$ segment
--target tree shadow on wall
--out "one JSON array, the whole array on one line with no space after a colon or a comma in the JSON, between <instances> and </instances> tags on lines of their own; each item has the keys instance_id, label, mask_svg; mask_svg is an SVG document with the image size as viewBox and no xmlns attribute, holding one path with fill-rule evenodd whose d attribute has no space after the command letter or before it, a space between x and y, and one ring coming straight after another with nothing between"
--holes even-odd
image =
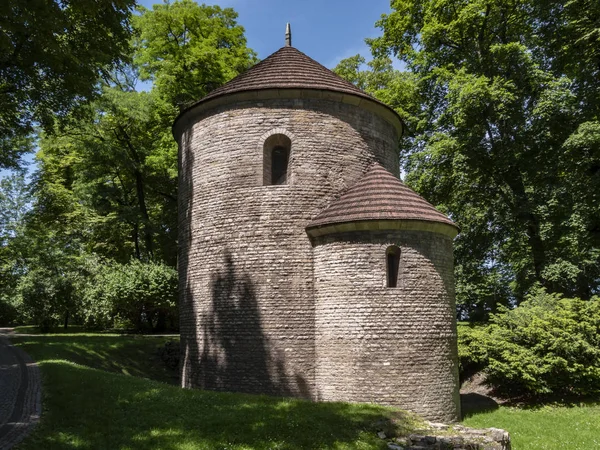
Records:
<instances>
[{"instance_id":1,"label":"tree shadow on wall","mask_svg":"<svg viewBox=\"0 0 600 450\"><path fill-rule=\"evenodd\" d=\"M197 308L193 301L193 291L190 276L190 253L194 244L192 233L192 221L195 204L194 195L193 170L195 166L195 154L192 150L194 134L194 127L190 127L182 136L178 156L178 259L177 268L179 276L179 291L178 306L180 313L180 353L179 372L183 387L192 387L191 382L192 369L191 358L198 354L198 334L196 326Z\"/></svg>"},{"instance_id":2,"label":"tree shadow on wall","mask_svg":"<svg viewBox=\"0 0 600 450\"><path fill-rule=\"evenodd\" d=\"M213 275L211 283L211 309L201 317L202 343L199 372L196 379L199 386L206 389L268 394L286 396L293 395L308 396L308 390L304 379L297 375L291 380L287 376L282 355L272 348L267 337L263 331L255 286L249 275L235 267L231 253L226 249L222 269Z\"/></svg>"}]
</instances>

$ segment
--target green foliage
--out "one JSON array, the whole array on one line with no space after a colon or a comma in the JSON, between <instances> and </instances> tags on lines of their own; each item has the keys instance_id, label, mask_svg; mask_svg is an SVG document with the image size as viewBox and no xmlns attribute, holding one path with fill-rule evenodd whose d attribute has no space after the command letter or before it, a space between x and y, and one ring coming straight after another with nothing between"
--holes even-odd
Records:
<instances>
[{"instance_id":1,"label":"green foliage","mask_svg":"<svg viewBox=\"0 0 600 450\"><path fill-rule=\"evenodd\" d=\"M30 207L30 190L26 183L23 175L19 173L0 179L0 288L0 292L6 292L6 288L14 287L15 270L14 263L14 253L11 244L15 238L22 230L23 225L22 222L26 214Z\"/></svg>"},{"instance_id":2,"label":"green foliage","mask_svg":"<svg viewBox=\"0 0 600 450\"><path fill-rule=\"evenodd\" d=\"M9 296L4 293L0 293L0 327L12 326L23 322L23 319L20 312L20 305L15 296Z\"/></svg>"},{"instance_id":3,"label":"green foliage","mask_svg":"<svg viewBox=\"0 0 600 450\"><path fill-rule=\"evenodd\" d=\"M162 263L154 262L143 262L133 258L128 264L109 263L96 265L91 280L86 284L83 296L83 322L86 326L94 328L108 328L119 327L132 328L138 331L148 330L163 331L167 328L174 329L177 325L177 291L178 279L176 270Z\"/></svg>"},{"instance_id":4,"label":"green foliage","mask_svg":"<svg viewBox=\"0 0 600 450\"><path fill-rule=\"evenodd\" d=\"M141 15L134 17L134 25L136 32L134 60L140 69L141 80L153 80L155 90L172 105L181 105L198 100L217 87L247 69L256 62L255 53L246 47L246 41L243 28L236 23L237 13L231 8L222 9L218 6L200 5L191 0L182 0L171 3L155 4L151 11L140 6Z\"/></svg>"},{"instance_id":5,"label":"green foliage","mask_svg":"<svg viewBox=\"0 0 600 450\"><path fill-rule=\"evenodd\" d=\"M69 317L76 308L77 299L74 290L74 282L70 274L66 273L53 272L47 268L40 267L30 271L20 278L17 291L22 300L22 307L28 321L38 325L42 332L46 332L63 321L67 326Z\"/></svg>"},{"instance_id":6,"label":"green foliage","mask_svg":"<svg viewBox=\"0 0 600 450\"><path fill-rule=\"evenodd\" d=\"M175 265L176 213L176 169L177 147L158 112L165 104L152 93L129 91L106 86L101 97L89 110L89 118L65 129L61 134L45 137L40 141L38 197L46 221L58 221L64 224L64 234L85 230L85 234L81 236L88 251L124 262L132 256L162 259Z\"/></svg>"},{"instance_id":7,"label":"green foliage","mask_svg":"<svg viewBox=\"0 0 600 450\"><path fill-rule=\"evenodd\" d=\"M132 48L132 65L114 72L102 89L102 95L86 109L85 114L58 133L43 136L40 142L38 184L39 211L43 212L44 221L64 224L62 234L77 233L85 250L124 263L133 256L139 259L157 259L173 266L176 262L177 208L177 145L171 134L170 128L180 103L199 99L210 90L244 70L255 61L254 53L247 48L242 28L235 22L236 14L233 10L197 4L191 1L177 1L156 6L151 10L140 8L141 15L134 17L135 39ZM135 92L137 77L154 82L150 92Z\"/></svg>"},{"instance_id":8,"label":"green foliage","mask_svg":"<svg viewBox=\"0 0 600 450\"><path fill-rule=\"evenodd\" d=\"M398 109L410 131L404 142L406 150L401 159L408 184L457 222L462 231L455 243L458 315L482 321L499 306L520 302L537 282L549 290L588 299L600 288L600 204L598 200L600 139L597 129L600 117L600 89L598 39L598 2L580 0L558 3L545 0L520 0L510 4L497 0L479 0L466 2L394 0L391 11L377 23L384 36L368 40L375 59L365 71L358 68L365 61L356 56L338 65L338 73ZM410 74L396 74L392 79L381 76L391 72L384 68L389 57L397 57L405 64ZM404 92L410 93L410 99L401 98L403 108L392 100ZM369 87L371 79L384 81L378 88Z\"/></svg>"},{"instance_id":9,"label":"green foliage","mask_svg":"<svg viewBox=\"0 0 600 450\"><path fill-rule=\"evenodd\" d=\"M36 75L54 77L44 85L48 90L40 93L38 84L44 80L27 80L29 66L16 58L13 72L0 66L0 75L21 71L26 90L12 92L21 99L25 109L21 132L28 139L23 146L32 144L31 122L40 122L45 130L38 135L38 168L30 188L23 189L16 179L0 193L0 305L7 322L19 314L46 328L63 320L82 319L88 327L128 326L138 330L176 328L176 283L177 193L177 146L170 129L180 104L198 99L256 62L254 51L247 48L243 28L237 24L233 9L208 6L185 0L155 5L151 11L142 7L132 20L133 40L128 46L130 1L97 3L86 0L71 0L67 2L47 2L25 9L13 1L5 14L25 13L23 28L33 28L40 14L56 20L36 26L31 42L9 30L13 45L31 45L28 62L43 69ZM46 44L64 59L65 76L58 73L42 47ZM136 92L138 79L153 82L150 92ZM35 40L50 32L45 43ZM78 59L89 63L71 67ZM5 31L0 12L0 32ZM7 43L0 34L0 48ZM49 105L56 94L62 97ZM100 70L103 83L97 83ZM103 32L111 36L108 43ZM61 122L54 124L55 115Z\"/></svg>"},{"instance_id":10,"label":"green foliage","mask_svg":"<svg viewBox=\"0 0 600 450\"><path fill-rule=\"evenodd\" d=\"M419 107L420 95L416 83L417 78L411 73L393 69L391 58L378 58L366 63L364 58L358 54L354 56L343 60L332 70L338 75L353 83L358 87L395 109L408 127L409 131L416 127L415 118L416 111ZM367 70L360 70L366 64ZM410 139L409 135L404 137Z\"/></svg>"},{"instance_id":11,"label":"green foliage","mask_svg":"<svg viewBox=\"0 0 600 450\"><path fill-rule=\"evenodd\" d=\"M19 189L13 190L10 204L15 207L7 217L15 219L5 221L5 232L0 251L3 278L0 287L0 299L14 306L19 320L34 323L46 330L50 327L59 324L67 325L71 319L76 318L79 310L79 300L77 287L82 281L83 274L79 268L79 264L85 257L81 250L81 233L73 230L69 233L65 233L66 227L64 222L46 220L51 211L42 208L37 195L32 198L30 194L34 189L30 186L24 186L22 179L17 185Z\"/></svg>"},{"instance_id":12,"label":"green foliage","mask_svg":"<svg viewBox=\"0 0 600 450\"><path fill-rule=\"evenodd\" d=\"M0 12L0 167L17 167L19 155L32 148L30 136L36 123L40 124L46 131L52 130L56 119L64 119L73 108L94 96L100 75L124 58L130 35L129 17L135 0L115 0L98 2L94 0L39 0L24 2L20 0L6 0Z\"/></svg>"},{"instance_id":13,"label":"green foliage","mask_svg":"<svg viewBox=\"0 0 600 450\"><path fill-rule=\"evenodd\" d=\"M462 372L466 375L474 370L482 368L487 376L487 381L502 393L509 395L580 397L591 397L600 394L600 298L596 297L588 300L562 298L559 294L550 294L541 289L530 295L519 307L511 310L502 307L498 314L492 314L489 325L468 327L464 325L459 328L459 355Z\"/></svg>"},{"instance_id":14,"label":"green foliage","mask_svg":"<svg viewBox=\"0 0 600 450\"><path fill-rule=\"evenodd\" d=\"M19 253L18 236L23 232L23 220L30 207L30 191L22 174L17 173L0 179L0 326L7 326L23 321L20 299L16 294L16 290L19 279L23 272L19 259Z\"/></svg>"}]
</instances>

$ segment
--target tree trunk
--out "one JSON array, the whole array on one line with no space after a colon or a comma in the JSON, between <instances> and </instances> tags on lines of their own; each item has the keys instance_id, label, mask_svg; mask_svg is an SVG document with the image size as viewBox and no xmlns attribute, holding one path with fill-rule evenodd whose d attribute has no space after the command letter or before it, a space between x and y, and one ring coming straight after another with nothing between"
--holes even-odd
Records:
<instances>
[{"instance_id":1,"label":"tree trunk","mask_svg":"<svg viewBox=\"0 0 600 450\"><path fill-rule=\"evenodd\" d=\"M540 221L533 211L531 203L527 195L520 171L513 169L508 175L507 183L514 195L516 200L513 207L513 213L518 221L524 225L528 240L528 243L532 258L536 281L540 282L543 286L547 284L545 279L543 278L542 273L546 260L544 243L541 237L540 228Z\"/></svg>"},{"instance_id":2,"label":"tree trunk","mask_svg":"<svg viewBox=\"0 0 600 450\"><path fill-rule=\"evenodd\" d=\"M139 243L139 224L134 222L133 227L133 231L132 235L135 249L135 255L138 260L141 259Z\"/></svg>"},{"instance_id":3,"label":"tree trunk","mask_svg":"<svg viewBox=\"0 0 600 450\"><path fill-rule=\"evenodd\" d=\"M136 169L135 172L136 185L136 189L140 211L141 214L144 220L144 239L147 251L150 257L153 258L153 236L152 229L148 212L145 200L145 193L142 175L140 171Z\"/></svg>"},{"instance_id":4,"label":"tree trunk","mask_svg":"<svg viewBox=\"0 0 600 450\"><path fill-rule=\"evenodd\" d=\"M157 314L157 320L156 325L154 329L155 332L164 332L166 329L166 315L165 311L161 310L159 310Z\"/></svg>"}]
</instances>

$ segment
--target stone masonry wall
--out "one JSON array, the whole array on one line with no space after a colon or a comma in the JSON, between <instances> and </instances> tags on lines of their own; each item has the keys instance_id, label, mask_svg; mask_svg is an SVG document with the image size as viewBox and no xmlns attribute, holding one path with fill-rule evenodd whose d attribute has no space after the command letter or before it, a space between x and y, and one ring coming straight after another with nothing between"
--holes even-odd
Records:
<instances>
[{"instance_id":1,"label":"stone masonry wall","mask_svg":"<svg viewBox=\"0 0 600 450\"><path fill-rule=\"evenodd\" d=\"M431 420L454 421L459 419L458 372L457 365L452 240L444 235L417 231L373 231L329 235L316 238L314 247L316 304L316 382L318 399L387 404L416 412ZM386 247L396 244L401 250L398 288L386 288Z\"/></svg>"},{"instance_id":2,"label":"stone masonry wall","mask_svg":"<svg viewBox=\"0 0 600 450\"><path fill-rule=\"evenodd\" d=\"M221 107L205 113L180 136L179 243L180 299L183 386L222 390L293 395L315 398L315 316L312 247L304 228L313 217L344 189L356 182L372 161L377 160L393 173L398 174L397 135L392 125L372 113L352 105L314 99L274 99ZM285 133L292 142L287 186L263 186L263 143L271 134Z\"/></svg>"}]
</instances>

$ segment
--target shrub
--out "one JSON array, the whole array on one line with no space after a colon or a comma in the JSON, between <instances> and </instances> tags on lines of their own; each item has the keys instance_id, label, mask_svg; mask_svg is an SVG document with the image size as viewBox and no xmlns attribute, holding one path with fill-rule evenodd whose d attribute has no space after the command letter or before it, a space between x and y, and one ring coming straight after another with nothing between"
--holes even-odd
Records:
<instances>
[{"instance_id":1,"label":"shrub","mask_svg":"<svg viewBox=\"0 0 600 450\"><path fill-rule=\"evenodd\" d=\"M69 273L62 273L44 268L36 268L23 275L19 281L17 290L21 300L24 313L31 322L39 326L41 332L47 332L53 327L61 323L67 324L70 316L76 308L76 299L73 280Z\"/></svg>"},{"instance_id":2,"label":"shrub","mask_svg":"<svg viewBox=\"0 0 600 450\"><path fill-rule=\"evenodd\" d=\"M576 298L568 299L556 294L549 294L541 289L530 296L518 307L512 310L503 307L498 314L492 314L489 325L468 327L463 325L459 329L459 355L462 374L466 376L477 369L483 369L489 382L501 393L511 395L586 397L600 394L600 298L596 297L586 301Z\"/></svg>"},{"instance_id":3,"label":"shrub","mask_svg":"<svg viewBox=\"0 0 600 450\"><path fill-rule=\"evenodd\" d=\"M88 284L84 296L84 323L87 327L96 328L105 328L116 327L133 328L138 331L150 330L161 331L167 328L177 328L177 273L175 269L162 263L133 260L129 264L106 263L97 265L92 282Z\"/></svg>"},{"instance_id":4,"label":"shrub","mask_svg":"<svg viewBox=\"0 0 600 450\"><path fill-rule=\"evenodd\" d=\"M0 327L7 326L11 326L16 324L20 322L21 315L19 309L19 304L18 300L14 297L7 296L0 293Z\"/></svg>"}]
</instances>

